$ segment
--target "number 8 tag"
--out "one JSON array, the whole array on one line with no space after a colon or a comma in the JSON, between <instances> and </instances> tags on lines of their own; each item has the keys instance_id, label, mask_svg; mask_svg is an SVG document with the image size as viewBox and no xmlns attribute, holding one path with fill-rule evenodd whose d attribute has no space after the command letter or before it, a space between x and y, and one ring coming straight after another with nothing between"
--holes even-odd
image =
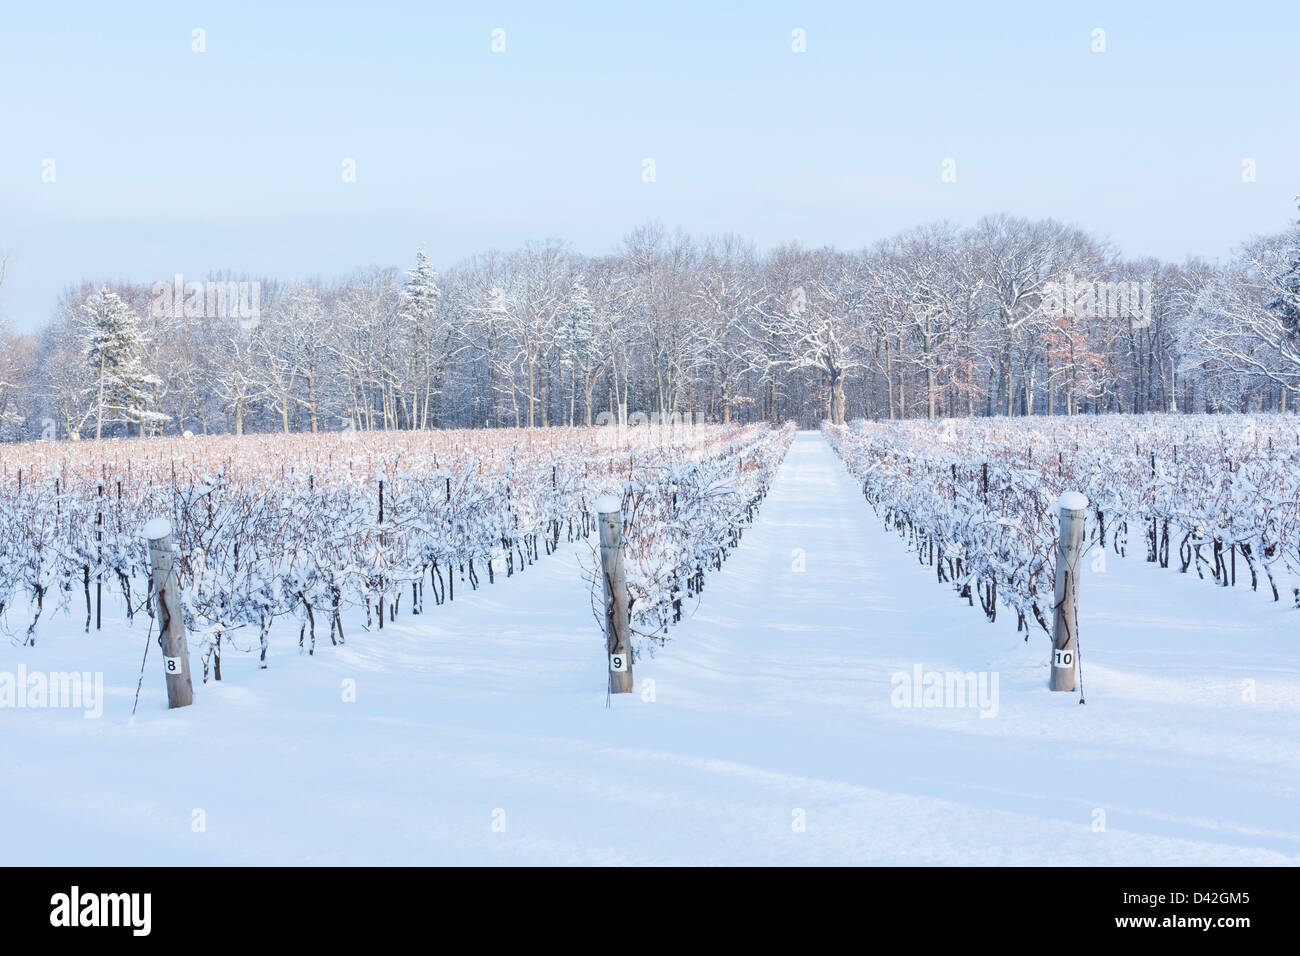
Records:
<instances>
[{"instance_id":1,"label":"number 8 tag","mask_svg":"<svg viewBox=\"0 0 1300 956\"><path fill-rule=\"evenodd\" d=\"M181 657L164 657L165 671L167 675L179 675L183 674L182 661Z\"/></svg>"}]
</instances>

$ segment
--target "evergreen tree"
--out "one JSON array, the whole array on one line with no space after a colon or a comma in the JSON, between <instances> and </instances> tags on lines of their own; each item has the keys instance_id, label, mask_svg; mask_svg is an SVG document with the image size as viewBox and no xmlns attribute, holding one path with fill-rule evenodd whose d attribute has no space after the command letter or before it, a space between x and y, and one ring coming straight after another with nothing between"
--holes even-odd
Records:
<instances>
[{"instance_id":1,"label":"evergreen tree","mask_svg":"<svg viewBox=\"0 0 1300 956\"><path fill-rule=\"evenodd\" d=\"M1297 230L1294 236L1293 256L1288 270L1278 277L1279 293L1268 306L1279 314L1284 336L1293 342L1300 342L1300 222L1297 222Z\"/></svg>"},{"instance_id":2,"label":"evergreen tree","mask_svg":"<svg viewBox=\"0 0 1300 956\"><path fill-rule=\"evenodd\" d=\"M569 374L569 389L568 416L570 424L576 423L578 393L583 392L586 416L590 419L590 393L594 382L593 369L601 360L598 347L597 313L583 275L579 273L573 281L563 322L556 335L556 343L563 367Z\"/></svg>"},{"instance_id":3,"label":"evergreen tree","mask_svg":"<svg viewBox=\"0 0 1300 956\"><path fill-rule=\"evenodd\" d=\"M584 366L596 336L596 313L584 277L580 274L574 280L571 287L568 308L565 322L557 334L557 343L566 361L577 363L580 368Z\"/></svg>"},{"instance_id":4,"label":"evergreen tree","mask_svg":"<svg viewBox=\"0 0 1300 956\"><path fill-rule=\"evenodd\" d=\"M401 316L406 323L409 337L405 373L407 381L403 390L410 395L408 428L426 427L430 418L430 406L435 400L435 391L440 389L440 383L435 387L434 378L439 377L435 370L437 350L434 343L437 312L442 295L436 271L421 247L417 252L416 266L408 272L408 279L402 291Z\"/></svg>"},{"instance_id":5,"label":"evergreen tree","mask_svg":"<svg viewBox=\"0 0 1300 956\"><path fill-rule=\"evenodd\" d=\"M85 356L95 378L96 438L102 438L104 423L121 422L137 424L142 436L146 423L164 422L168 417L150 410L155 401L154 390L161 385L161 379L145 370L141 355L147 343L136 315L117 294L104 287L87 299L84 308L89 317L89 338Z\"/></svg>"},{"instance_id":6,"label":"evergreen tree","mask_svg":"<svg viewBox=\"0 0 1300 956\"><path fill-rule=\"evenodd\" d=\"M403 314L416 329L426 329L431 325L442 295L438 282L437 274L422 247L417 252L416 266L407 273L408 278L403 291Z\"/></svg>"}]
</instances>

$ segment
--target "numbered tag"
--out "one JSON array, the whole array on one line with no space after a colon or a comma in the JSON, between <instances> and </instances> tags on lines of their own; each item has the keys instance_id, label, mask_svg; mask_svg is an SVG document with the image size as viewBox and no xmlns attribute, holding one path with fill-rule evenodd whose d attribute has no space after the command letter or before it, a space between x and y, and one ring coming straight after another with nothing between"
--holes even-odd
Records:
<instances>
[{"instance_id":1,"label":"numbered tag","mask_svg":"<svg viewBox=\"0 0 1300 956\"><path fill-rule=\"evenodd\" d=\"M1054 649L1053 666L1057 668L1070 668L1074 666L1074 653L1073 649L1065 648Z\"/></svg>"},{"instance_id":2,"label":"numbered tag","mask_svg":"<svg viewBox=\"0 0 1300 956\"><path fill-rule=\"evenodd\" d=\"M172 675L179 676L183 674L182 658L178 657L164 657L165 673L170 676Z\"/></svg>"},{"instance_id":3,"label":"numbered tag","mask_svg":"<svg viewBox=\"0 0 1300 956\"><path fill-rule=\"evenodd\" d=\"M629 655L622 653L610 654L610 670L614 672L625 672L628 668L628 662Z\"/></svg>"}]
</instances>

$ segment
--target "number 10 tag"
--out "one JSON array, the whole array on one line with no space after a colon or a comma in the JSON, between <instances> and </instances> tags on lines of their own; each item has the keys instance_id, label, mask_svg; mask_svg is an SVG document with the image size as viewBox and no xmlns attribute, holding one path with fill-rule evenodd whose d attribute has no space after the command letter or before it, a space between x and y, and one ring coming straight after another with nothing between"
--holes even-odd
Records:
<instances>
[{"instance_id":1,"label":"number 10 tag","mask_svg":"<svg viewBox=\"0 0 1300 956\"><path fill-rule=\"evenodd\" d=\"M1059 648L1054 650L1053 666L1057 668L1069 668L1073 666L1074 662L1074 653L1072 649L1063 648Z\"/></svg>"},{"instance_id":2,"label":"number 10 tag","mask_svg":"<svg viewBox=\"0 0 1300 956\"><path fill-rule=\"evenodd\" d=\"M610 656L610 670L613 672L625 672L628 668L628 655L620 653L615 653Z\"/></svg>"}]
</instances>

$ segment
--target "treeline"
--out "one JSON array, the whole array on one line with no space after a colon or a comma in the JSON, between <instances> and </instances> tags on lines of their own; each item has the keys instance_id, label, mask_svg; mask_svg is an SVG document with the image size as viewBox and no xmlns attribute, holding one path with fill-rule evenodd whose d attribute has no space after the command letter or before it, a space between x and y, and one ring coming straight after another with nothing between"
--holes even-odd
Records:
<instances>
[{"instance_id":1,"label":"treeline","mask_svg":"<svg viewBox=\"0 0 1300 956\"><path fill-rule=\"evenodd\" d=\"M180 276L142 285L83 282L65 290L48 325L32 336L0 332L0 434L8 440L144 433L358 430L550 425L680 416L729 422L1004 415L1064 415L1113 412L1290 410L1300 379L1300 228L1247 241L1226 263L1125 258L1101 239L1066 224L998 215L964 229L941 223L918 227L856 252L785 245L763 254L734 234L700 239L652 223L633 230L613 255L587 258L557 240L479 254L439 274L421 251L412 269L371 268L332 281L293 282L218 272L197 283Z\"/></svg>"}]
</instances>

